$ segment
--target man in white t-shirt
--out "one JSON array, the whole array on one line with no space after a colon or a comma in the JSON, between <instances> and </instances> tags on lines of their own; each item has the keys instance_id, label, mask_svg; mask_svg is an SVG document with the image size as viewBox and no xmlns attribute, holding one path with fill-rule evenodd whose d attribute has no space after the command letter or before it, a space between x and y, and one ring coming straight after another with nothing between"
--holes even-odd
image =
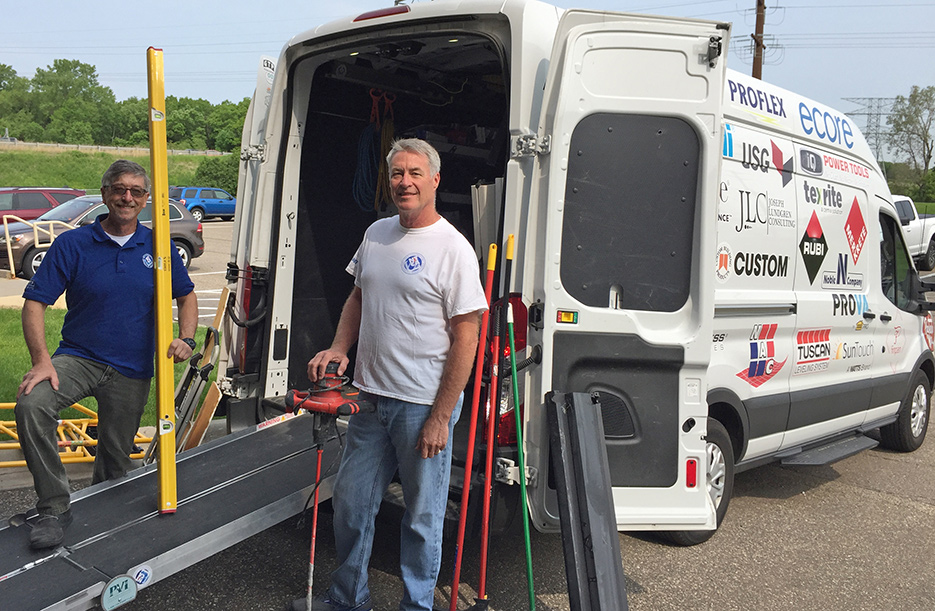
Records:
<instances>
[{"instance_id":1,"label":"man in white t-shirt","mask_svg":"<svg viewBox=\"0 0 935 611\"><path fill-rule=\"evenodd\" d=\"M443 525L451 461L451 435L461 409L462 393L472 369L482 312L487 307L474 248L435 208L435 193L440 180L440 158L433 147L420 139L397 140L387 157L392 196L400 214L376 221L369 229L347 269L355 278L355 286L345 304L331 347L315 355L308 364L308 377L314 382L323 377L327 364L336 361L342 374L349 363L347 352L357 343L354 384L377 405L377 413L356 415L350 419L345 450L334 487L334 530L339 564L328 592L314 599L314 611L367 611L372 608L367 575L376 517L384 492L398 469L406 505L401 527L400 567L405 589L399 609L431 611L441 558ZM294 602L294 609L305 609L305 599Z\"/></svg>"}]
</instances>

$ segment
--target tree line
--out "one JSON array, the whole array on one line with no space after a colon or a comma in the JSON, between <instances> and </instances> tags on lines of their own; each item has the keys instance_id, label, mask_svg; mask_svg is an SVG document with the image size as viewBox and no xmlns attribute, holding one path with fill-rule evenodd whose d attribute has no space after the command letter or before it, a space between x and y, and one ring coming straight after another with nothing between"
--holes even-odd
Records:
<instances>
[{"instance_id":1,"label":"tree line","mask_svg":"<svg viewBox=\"0 0 935 611\"><path fill-rule=\"evenodd\" d=\"M100 84L95 66L75 60L58 59L45 69L38 69L32 79L19 76L11 66L0 63L0 136L6 134L21 141L110 146L149 147L148 100L134 97L118 102L111 89ZM226 101L214 105L203 99L167 96L165 101L167 118L166 125L168 147L177 149L217 150L227 152L239 150L243 125L250 99L246 98L237 103Z\"/></svg>"},{"instance_id":2,"label":"tree line","mask_svg":"<svg viewBox=\"0 0 935 611\"><path fill-rule=\"evenodd\" d=\"M933 154L935 150L935 138L932 133L935 126L935 86L922 87L912 86L909 96L897 96L887 119L889 129L888 140L889 151L905 162L884 165L891 192L907 195L916 201L935 202L935 172L932 168Z\"/></svg>"}]
</instances>

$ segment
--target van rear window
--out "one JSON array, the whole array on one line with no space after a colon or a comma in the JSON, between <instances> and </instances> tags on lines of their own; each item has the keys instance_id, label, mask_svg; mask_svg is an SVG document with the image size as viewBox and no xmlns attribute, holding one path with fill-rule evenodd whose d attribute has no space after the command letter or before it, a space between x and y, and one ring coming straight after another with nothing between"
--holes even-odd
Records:
<instances>
[{"instance_id":1,"label":"van rear window","mask_svg":"<svg viewBox=\"0 0 935 611\"><path fill-rule=\"evenodd\" d=\"M585 117L574 129L569 155L562 235L561 279L566 290L584 304L596 307L673 312L681 308L689 296L700 144L692 127L681 119L670 117L600 113Z\"/></svg>"}]
</instances>

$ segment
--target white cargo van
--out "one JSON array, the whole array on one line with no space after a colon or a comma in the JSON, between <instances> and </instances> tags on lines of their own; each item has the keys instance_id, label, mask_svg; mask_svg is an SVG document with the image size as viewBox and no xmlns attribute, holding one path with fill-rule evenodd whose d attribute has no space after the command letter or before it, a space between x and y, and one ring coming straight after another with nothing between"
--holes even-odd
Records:
<instances>
[{"instance_id":1,"label":"white cargo van","mask_svg":"<svg viewBox=\"0 0 935 611\"><path fill-rule=\"evenodd\" d=\"M266 101L255 100L247 120L229 275L236 326L227 330L229 353L220 378L233 422L266 418L261 398L308 386L306 362L329 343L353 279L343 271L369 223L395 211L376 186L380 136L420 136L435 145L443 158L437 208L475 244L479 256L510 233L516 236L516 262L508 291L519 308L517 351L540 358L520 373L532 523L542 531L559 528L543 398L550 390L599 393L619 529L665 531L672 540L688 545L708 538L726 513L735 471L774 460L821 465L876 444L864 434L879 428L883 445L906 452L918 448L925 436L933 378L932 319L920 306L921 284L906 249L890 194L864 138L846 114L725 68L730 25L699 20L562 9L531 0L417 2L350 17L298 35L283 48ZM505 423L497 438L501 468L516 456L515 438ZM502 393L501 422L513 420L510 393ZM500 502L514 503L518 486L500 485ZM463 447L456 438L455 468L463 468ZM516 479L516 470L502 468L501 480Z\"/></svg>"}]
</instances>

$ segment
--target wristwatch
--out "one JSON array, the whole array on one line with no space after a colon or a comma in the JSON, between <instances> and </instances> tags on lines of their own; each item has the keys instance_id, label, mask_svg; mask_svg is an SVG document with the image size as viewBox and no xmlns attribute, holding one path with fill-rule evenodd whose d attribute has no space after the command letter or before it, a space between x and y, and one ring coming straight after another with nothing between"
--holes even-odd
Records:
<instances>
[{"instance_id":1,"label":"wristwatch","mask_svg":"<svg viewBox=\"0 0 935 611\"><path fill-rule=\"evenodd\" d=\"M183 342L187 344L191 349L193 352L196 348L196 343L194 339L190 337L185 337L187 338L180 338Z\"/></svg>"}]
</instances>

